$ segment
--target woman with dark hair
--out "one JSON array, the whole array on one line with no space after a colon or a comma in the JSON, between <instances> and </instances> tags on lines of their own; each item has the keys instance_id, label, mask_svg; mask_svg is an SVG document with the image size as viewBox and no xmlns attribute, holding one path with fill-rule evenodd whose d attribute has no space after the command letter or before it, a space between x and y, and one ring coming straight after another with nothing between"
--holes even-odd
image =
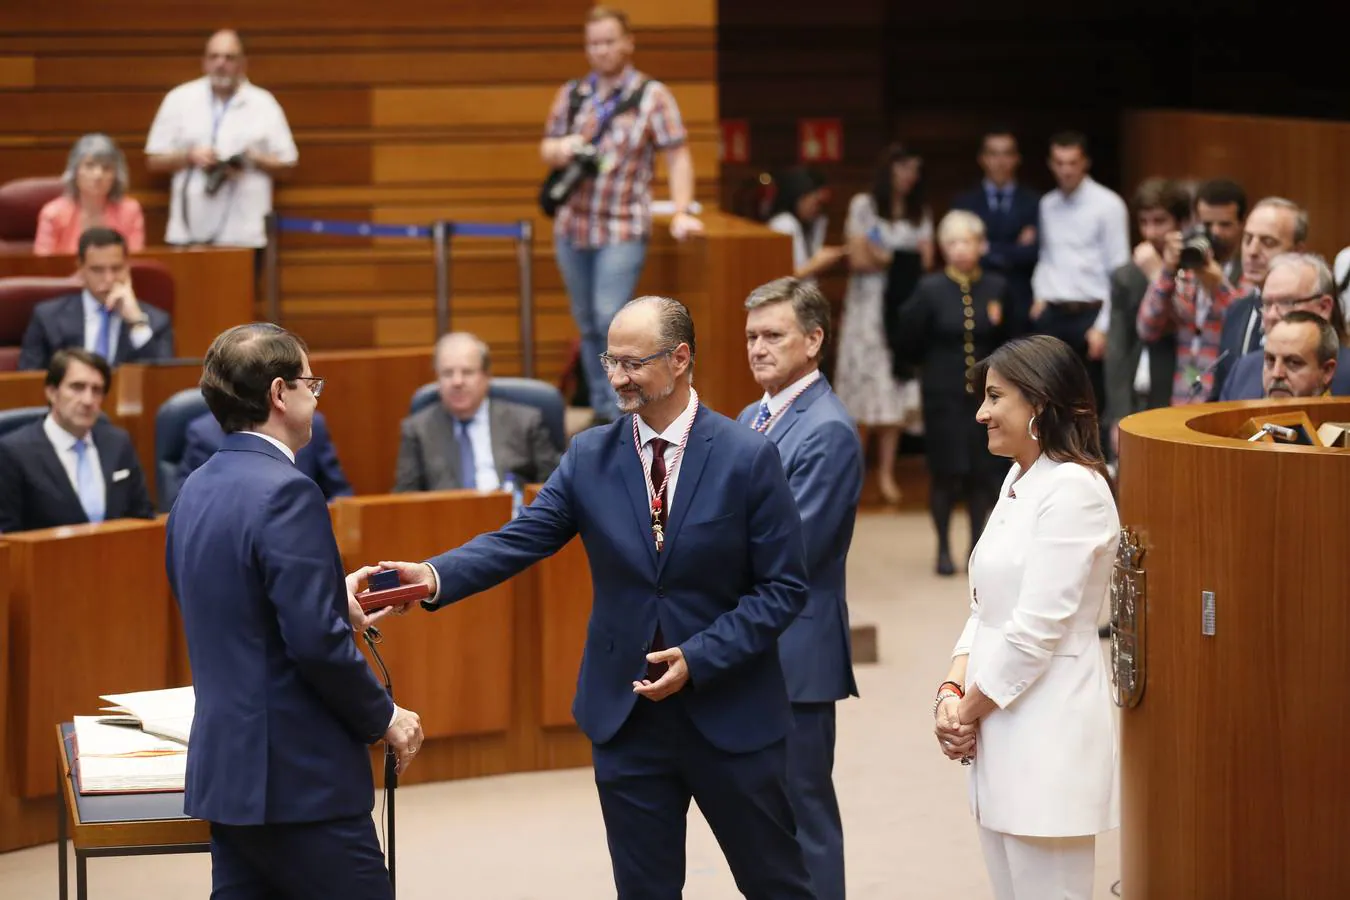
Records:
<instances>
[{"instance_id":1,"label":"woman with dark hair","mask_svg":"<svg viewBox=\"0 0 1350 900\"><path fill-rule=\"evenodd\" d=\"M796 167L780 174L775 182L777 190L774 200L774 214L767 223L769 228L793 237L794 277L815 283L815 276L835 265L844 255L846 249L841 246L826 246L825 239L828 220L824 212L826 185L823 175L803 167Z\"/></svg>"},{"instance_id":2,"label":"woman with dark hair","mask_svg":"<svg viewBox=\"0 0 1350 900\"><path fill-rule=\"evenodd\" d=\"M970 765L970 797L996 899L1042 897L1087 900L1092 896L1096 834L1118 827L1118 750L1108 674L1098 643L1097 617L1107 593L1121 527L1103 460L1092 386L1084 364L1068 345L1053 336L1037 335L1006 343L975 367L974 376L984 401L976 418L987 428L989 451L1015 461L970 564L971 615L953 653L953 664L937 692L935 732L944 755Z\"/></svg>"},{"instance_id":3,"label":"woman with dark hair","mask_svg":"<svg viewBox=\"0 0 1350 900\"><path fill-rule=\"evenodd\" d=\"M902 145L893 143L881 157L871 191L853 196L844 230L851 273L843 305L835 383L836 392L858 424L876 433L878 483L885 502L898 504L901 494L893 476L901 429L917 418L919 402L917 382L897 379L887 327L895 310L911 293L921 273L934 267L933 220L923 201L922 158Z\"/></svg>"}]
</instances>

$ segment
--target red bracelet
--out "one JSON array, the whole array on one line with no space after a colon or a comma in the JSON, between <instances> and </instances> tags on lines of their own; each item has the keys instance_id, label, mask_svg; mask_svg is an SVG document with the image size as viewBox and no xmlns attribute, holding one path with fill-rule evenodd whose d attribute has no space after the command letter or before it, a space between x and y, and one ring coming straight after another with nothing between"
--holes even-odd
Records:
<instances>
[{"instance_id":1,"label":"red bracelet","mask_svg":"<svg viewBox=\"0 0 1350 900\"><path fill-rule=\"evenodd\" d=\"M950 686L960 699L964 699L964 691L961 685L953 681L948 680L941 683L938 689L938 693L942 692L944 688Z\"/></svg>"}]
</instances>

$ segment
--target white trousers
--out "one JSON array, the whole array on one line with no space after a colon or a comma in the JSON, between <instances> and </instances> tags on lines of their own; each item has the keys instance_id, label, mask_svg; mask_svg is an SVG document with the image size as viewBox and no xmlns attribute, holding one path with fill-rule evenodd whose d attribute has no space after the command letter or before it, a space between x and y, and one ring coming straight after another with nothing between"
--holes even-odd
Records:
<instances>
[{"instance_id":1,"label":"white trousers","mask_svg":"<svg viewBox=\"0 0 1350 900\"><path fill-rule=\"evenodd\" d=\"M1049 838L1006 834L979 827L980 840L994 894L995 900L1092 900L1095 865L1095 835Z\"/></svg>"}]
</instances>

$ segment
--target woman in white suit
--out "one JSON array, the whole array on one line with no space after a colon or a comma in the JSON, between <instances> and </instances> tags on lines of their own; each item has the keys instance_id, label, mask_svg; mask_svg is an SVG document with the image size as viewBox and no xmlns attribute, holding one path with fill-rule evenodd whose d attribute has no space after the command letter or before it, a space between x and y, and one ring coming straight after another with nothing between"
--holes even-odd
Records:
<instances>
[{"instance_id":1,"label":"woman in white suit","mask_svg":"<svg viewBox=\"0 0 1350 900\"><path fill-rule=\"evenodd\" d=\"M976 419L987 427L989 451L1015 461L970 563L971 615L954 649L952 665L935 703L936 733L945 755L971 765L970 796L991 881L997 900L1090 900L1093 885L1095 834L1118 827L1118 745L1107 669L1098 641L1097 618L1108 589L1120 529L1117 509L1106 477L1091 383L1083 363L1064 342L1039 334L1004 345L975 367L972 378L984 399Z\"/></svg>"}]
</instances>

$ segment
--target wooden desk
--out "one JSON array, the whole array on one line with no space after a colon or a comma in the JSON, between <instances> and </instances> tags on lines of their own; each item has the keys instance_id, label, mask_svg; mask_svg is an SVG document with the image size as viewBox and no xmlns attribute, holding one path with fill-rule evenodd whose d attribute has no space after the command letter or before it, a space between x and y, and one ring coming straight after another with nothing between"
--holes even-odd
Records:
<instances>
[{"instance_id":1,"label":"wooden desk","mask_svg":"<svg viewBox=\"0 0 1350 900\"><path fill-rule=\"evenodd\" d=\"M171 598L164 566L164 524L159 520L120 520L96 525L82 525L6 535L10 548L10 707L7 725L15 755L9 768L19 798L37 798L52 794L50 729L53 724L100 708L99 694L170 688L169 633Z\"/></svg>"},{"instance_id":2,"label":"wooden desk","mask_svg":"<svg viewBox=\"0 0 1350 900\"><path fill-rule=\"evenodd\" d=\"M68 843L73 843L76 861L76 893L78 900L87 900L87 859L93 857L159 855L210 852L210 827L207 822L187 816L183 811L184 795L183 791L105 795L80 795L76 785L73 723L56 725L57 755L57 792L61 800L57 815L59 900L68 899Z\"/></svg>"},{"instance_id":3,"label":"wooden desk","mask_svg":"<svg viewBox=\"0 0 1350 900\"><path fill-rule=\"evenodd\" d=\"M550 604L541 596L538 566L493 589L431 614L418 609L403 617L388 617L379 625L386 638L380 649L390 670L396 701L421 715L428 738L411 769L400 780L412 783L522 771L581 766L590 763L590 743L574 728L548 728L551 724L572 725L571 720L552 724L541 714L541 608ZM338 541L347 571L385 559L421 560L461 544L480 533L497 528L510 518L511 501L509 494L451 491L338 499L333 505ZM373 755L377 773L382 773L381 754Z\"/></svg>"},{"instance_id":4,"label":"wooden desk","mask_svg":"<svg viewBox=\"0 0 1350 900\"><path fill-rule=\"evenodd\" d=\"M0 411L25 407L46 406L47 402L44 390L45 372L27 371L29 372L0 372Z\"/></svg>"},{"instance_id":5,"label":"wooden desk","mask_svg":"<svg viewBox=\"0 0 1350 900\"><path fill-rule=\"evenodd\" d=\"M586 552L579 538L573 538L562 551L536 565L536 575L540 597L541 647L540 689L541 695L541 723L546 727L576 727L571 710L592 607L592 582ZM532 502L538 494L538 486L530 486L526 494L527 501Z\"/></svg>"},{"instance_id":6,"label":"wooden desk","mask_svg":"<svg viewBox=\"0 0 1350 900\"><path fill-rule=\"evenodd\" d=\"M166 266L173 275L175 287L175 307L173 314L176 353L181 356L202 356L219 333L230 327L255 320L254 250L249 249L148 247L135 258L156 260ZM21 276L65 276L74 272L78 264L73 256L37 257L26 253L0 252L0 277Z\"/></svg>"}]
</instances>

